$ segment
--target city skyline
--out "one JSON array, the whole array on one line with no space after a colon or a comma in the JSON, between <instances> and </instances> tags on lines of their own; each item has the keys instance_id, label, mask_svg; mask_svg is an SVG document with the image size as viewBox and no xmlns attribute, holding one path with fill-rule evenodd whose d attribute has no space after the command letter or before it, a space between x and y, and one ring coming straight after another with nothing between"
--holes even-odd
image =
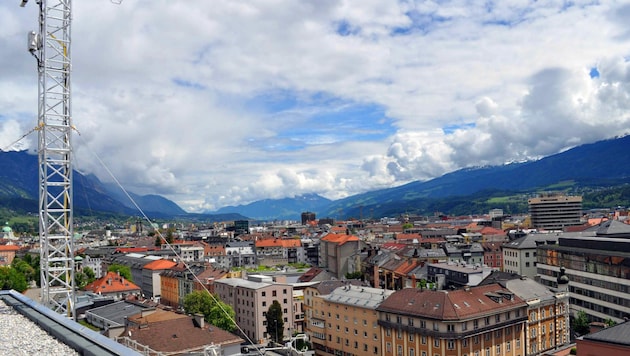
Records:
<instances>
[{"instance_id":1,"label":"city skyline","mask_svg":"<svg viewBox=\"0 0 630 356\"><path fill-rule=\"evenodd\" d=\"M123 1L119 6L103 0L73 3L73 121L81 135L74 135L75 170L95 173L104 181L111 179L92 152L97 153L126 189L139 193L156 193L171 199L190 212L211 211L227 205L243 204L262 199L314 193L333 199L439 176L459 168L538 158L582 144L627 133L629 117L627 110L630 29L625 19L630 13L630 5L619 2L599 4L589 2L521 4L517 2L472 6L467 3L362 2L360 7L341 2L215 2L204 4ZM37 124L37 77L35 61L26 50L26 32L37 29L37 7L34 2L21 9L18 1L0 3L0 18L5 28L0 37L4 50L0 80L0 143L3 149ZM36 135L29 136L12 149L36 149Z\"/></svg>"}]
</instances>

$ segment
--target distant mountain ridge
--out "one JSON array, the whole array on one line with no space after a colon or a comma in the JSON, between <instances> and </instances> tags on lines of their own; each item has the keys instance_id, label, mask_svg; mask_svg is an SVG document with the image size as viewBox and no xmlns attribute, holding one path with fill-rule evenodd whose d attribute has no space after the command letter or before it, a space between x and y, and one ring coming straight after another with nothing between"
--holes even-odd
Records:
<instances>
[{"instance_id":1,"label":"distant mountain ridge","mask_svg":"<svg viewBox=\"0 0 630 356\"><path fill-rule=\"evenodd\" d=\"M25 151L0 152L0 205L11 207L27 212L38 212L38 157ZM118 192L111 186L104 185L95 175L84 175L74 170L73 175L73 182L74 208L88 215L91 211L98 212L107 212L126 215L139 215L139 212L126 195L118 188ZM150 216L170 216L187 214L186 212L173 202L158 195L150 195L142 196L130 193L132 197L144 212Z\"/></svg>"},{"instance_id":2,"label":"distant mountain ridge","mask_svg":"<svg viewBox=\"0 0 630 356\"><path fill-rule=\"evenodd\" d=\"M495 166L462 169L428 181L418 181L387 189L372 191L333 201L315 194L307 194L290 198L261 200L244 205L223 207L215 211L198 214L187 213L175 203L158 195L129 194L145 213L152 217L202 219L221 221L241 219L268 220L299 220L301 213L306 211L315 212L317 217L350 218L394 216L406 213L425 215L439 211L449 214L468 214L485 212L488 207L501 208L509 212L526 212L526 196L537 191L559 190L571 193L584 194L586 206L598 204L602 205L609 204L630 206L630 135L583 145L539 160ZM38 166L37 157L24 151L16 152L0 152L0 206L25 212L36 212L38 208ZM137 216L139 212L124 193L117 187L103 183L94 175L84 175L75 171L73 188L75 215L103 212ZM614 192L607 193L607 187L616 187Z\"/></svg>"},{"instance_id":3,"label":"distant mountain ridge","mask_svg":"<svg viewBox=\"0 0 630 356\"><path fill-rule=\"evenodd\" d=\"M236 212L242 215L258 220L281 220L285 219L294 220L298 220L302 212L314 212L322 209L329 205L332 201L316 194L306 194L297 196L293 198L273 199L267 199L254 202L249 204L236 206L227 206L208 213L217 214Z\"/></svg>"}]
</instances>

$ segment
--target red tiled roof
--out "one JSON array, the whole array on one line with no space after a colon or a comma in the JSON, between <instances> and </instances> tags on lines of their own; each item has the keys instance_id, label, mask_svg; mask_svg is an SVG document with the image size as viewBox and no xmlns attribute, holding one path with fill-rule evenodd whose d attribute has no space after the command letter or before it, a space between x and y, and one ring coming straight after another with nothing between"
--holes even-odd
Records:
<instances>
[{"instance_id":1,"label":"red tiled roof","mask_svg":"<svg viewBox=\"0 0 630 356\"><path fill-rule=\"evenodd\" d=\"M20 248L18 246L12 245L0 245L0 250L1 252L18 251Z\"/></svg>"},{"instance_id":2,"label":"red tiled roof","mask_svg":"<svg viewBox=\"0 0 630 356\"><path fill-rule=\"evenodd\" d=\"M171 312L159 312L159 310L140 320L133 320L144 326L140 327L128 327L125 332L125 335L130 335L130 338L157 351L170 354L181 354L200 349L211 344L220 345L229 345L240 344L243 339L231 333L205 322L203 328L199 327L191 316L181 315ZM165 313L171 314L173 317L168 317Z\"/></svg>"},{"instance_id":3,"label":"red tiled roof","mask_svg":"<svg viewBox=\"0 0 630 356\"><path fill-rule=\"evenodd\" d=\"M339 245L343 245L347 242L354 241L359 241L358 237L353 235L339 234L329 234L320 240L335 243Z\"/></svg>"},{"instance_id":4,"label":"red tiled roof","mask_svg":"<svg viewBox=\"0 0 630 356\"><path fill-rule=\"evenodd\" d=\"M418 233L410 233L404 234L406 233L399 233L401 234L396 234L396 240L411 240L416 239L420 240L421 239L421 235Z\"/></svg>"},{"instance_id":5,"label":"red tiled roof","mask_svg":"<svg viewBox=\"0 0 630 356\"><path fill-rule=\"evenodd\" d=\"M257 248L262 247L285 247L283 248L297 247L301 246L301 240L297 239L286 239L272 238L274 239L267 238L269 239L256 240L255 244Z\"/></svg>"},{"instance_id":6,"label":"red tiled roof","mask_svg":"<svg viewBox=\"0 0 630 356\"><path fill-rule=\"evenodd\" d=\"M153 270L164 270L172 268L172 267L177 265L177 263L169 260L161 259L160 260L156 260L149 263L144 266L144 269Z\"/></svg>"},{"instance_id":7,"label":"red tiled roof","mask_svg":"<svg viewBox=\"0 0 630 356\"><path fill-rule=\"evenodd\" d=\"M479 232L483 235L493 235L506 236L506 233L502 230L487 226L485 227L483 227Z\"/></svg>"},{"instance_id":8,"label":"red tiled roof","mask_svg":"<svg viewBox=\"0 0 630 356\"><path fill-rule=\"evenodd\" d=\"M140 291L140 287L136 285L132 282L126 279L121 276L116 272L110 271L102 278L98 279L84 287L84 290L91 291L95 293L99 293L103 294L125 292L131 292Z\"/></svg>"},{"instance_id":9,"label":"red tiled roof","mask_svg":"<svg viewBox=\"0 0 630 356\"><path fill-rule=\"evenodd\" d=\"M396 291L380 304L377 310L387 312L425 317L440 320L461 320L485 314L491 312L506 310L521 306L526 306L525 302L508 290L497 284L491 284L482 286L472 287L467 290L443 291L422 290L411 288ZM511 300L504 298L498 298L499 302L493 300L488 294L498 296L497 292L501 292L511 295Z\"/></svg>"}]
</instances>

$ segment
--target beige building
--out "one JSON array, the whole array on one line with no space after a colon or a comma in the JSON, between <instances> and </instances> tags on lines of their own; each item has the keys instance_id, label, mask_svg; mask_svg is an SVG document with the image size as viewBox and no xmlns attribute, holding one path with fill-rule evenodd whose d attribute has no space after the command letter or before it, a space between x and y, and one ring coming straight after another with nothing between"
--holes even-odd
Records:
<instances>
[{"instance_id":1,"label":"beige building","mask_svg":"<svg viewBox=\"0 0 630 356\"><path fill-rule=\"evenodd\" d=\"M316 355L356 355L381 354L381 338L378 323L378 316L375 308L394 291L354 285L343 281L339 287L339 281L331 281L330 285L319 288L306 288L307 302L307 331ZM330 289L337 284L338 288Z\"/></svg>"},{"instance_id":2,"label":"beige building","mask_svg":"<svg viewBox=\"0 0 630 356\"><path fill-rule=\"evenodd\" d=\"M503 272L512 273L534 279L537 275L537 250L538 246L547 245L555 245L558 241L558 236L554 233L535 233L531 234L527 234L510 242L506 243L501 246L503 257Z\"/></svg>"},{"instance_id":3,"label":"beige building","mask_svg":"<svg viewBox=\"0 0 630 356\"><path fill-rule=\"evenodd\" d=\"M387 356L522 356L525 352L525 328L527 321L527 304L513 293L497 284L491 284L452 291L440 291L413 289L403 289L392 294L376 308L381 334L381 351L377 354Z\"/></svg>"},{"instance_id":4,"label":"beige building","mask_svg":"<svg viewBox=\"0 0 630 356\"><path fill-rule=\"evenodd\" d=\"M547 193L528 200L529 209L532 227L545 230L562 230L568 226L581 225L582 209L582 196L568 196L563 194L551 193Z\"/></svg>"},{"instance_id":5,"label":"beige building","mask_svg":"<svg viewBox=\"0 0 630 356\"><path fill-rule=\"evenodd\" d=\"M273 283L271 277L259 276L248 276L249 280L233 278L221 279L214 282L216 294L234 309L236 322L243 331L245 337L254 343L266 343L271 336L267 334L266 313L274 300L279 302L283 310L284 332L285 336L291 335L294 327L294 307L293 287L288 284Z\"/></svg>"},{"instance_id":6,"label":"beige building","mask_svg":"<svg viewBox=\"0 0 630 356\"><path fill-rule=\"evenodd\" d=\"M320 240L319 253L319 267L326 269L339 279L344 278L347 273L360 271L360 264L352 259L357 257L360 250L361 242L357 236L345 234L339 234L329 233Z\"/></svg>"}]
</instances>

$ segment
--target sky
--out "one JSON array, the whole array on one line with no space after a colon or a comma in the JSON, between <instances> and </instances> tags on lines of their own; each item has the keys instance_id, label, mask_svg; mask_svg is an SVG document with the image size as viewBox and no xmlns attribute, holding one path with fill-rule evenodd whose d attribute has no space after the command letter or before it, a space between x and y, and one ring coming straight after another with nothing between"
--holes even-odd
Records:
<instances>
[{"instance_id":1,"label":"sky","mask_svg":"<svg viewBox=\"0 0 630 356\"><path fill-rule=\"evenodd\" d=\"M430 179L458 169L536 159L579 145L626 134L630 131L630 1L528 1L524 0L472 1L215 0L211 1L124 0L119 4L106 0L73 1L72 44L72 121L78 132L72 138L74 169L107 182L117 181L130 193L163 195L189 212L210 212L225 206L313 193L335 200L364 192ZM21 9L18 0L0 2L0 149L37 151L36 132L13 144L37 124L37 65L26 49L27 31L36 30L38 10L34 0Z\"/></svg>"}]
</instances>

